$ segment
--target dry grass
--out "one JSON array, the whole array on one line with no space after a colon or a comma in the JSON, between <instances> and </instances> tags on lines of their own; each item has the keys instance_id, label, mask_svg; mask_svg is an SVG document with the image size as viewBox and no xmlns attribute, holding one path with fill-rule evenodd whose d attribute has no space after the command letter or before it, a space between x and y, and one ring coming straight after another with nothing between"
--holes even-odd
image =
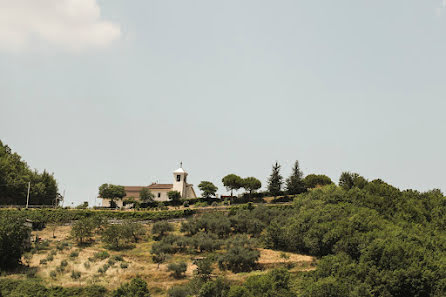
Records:
<instances>
[{"instance_id":1,"label":"dry grass","mask_svg":"<svg viewBox=\"0 0 446 297\"><path fill-rule=\"evenodd\" d=\"M30 262L30 266L38 268L37 276L41 278L47 285L72 286L88 285L95 284L104 286L111 291L123 283L137 276L147 281L152 296L165 296L165 292L172 286L184 283L193 277L193 271L196 267L192 264L194 255L177 254L170 257L165 264L158 265L152 262L150 251L153 241L149 235L131 249L120 251L107 251L111 257L117 255L122 256L125 262L129 264L128 269L120 268L120 262L117 262L104 273L99 273L98 269L108 262L108 258L104 260L88 261L97 252L106 250L98 240L88 247L78 247L70 237L71 226L58 226L55 230L56 239L52 237L52 229L48 228L34 233L34 237L38 235L42 240L50 240L50 249L34 254ZM288 259L281 258L281 252L264 249L259 249L261 254L259 263L263 270L235 274L229 271L220 271L215 264L215 275L223 275L234 282L241 282L251 275L266 273L267 269L292 263L294 267L291 271L299 271L313 269L310 264L314 261L312 257L287 252ZM173 278L167 270L168 263L178 262L183 261L187 263L188 267L185 278L178 280ZM63 273L57 273L57 277L53 278L49 275L65 259L68 263ZM45 264L40 264L40 260L46 258L51 251L57 251L54 260ZM71 245L62 251L56 250L56 245L61 242L67 242ZM77 281L71 278L72 270L81 272L81 276ZM78 257L69 258L72 251L79 251ZM86 261L91 266L87 269L84 265ZM178 233L179 223L176 223L176 233ZM151 226L146 225L148 232Z\"/></svg>"}]
</instances>

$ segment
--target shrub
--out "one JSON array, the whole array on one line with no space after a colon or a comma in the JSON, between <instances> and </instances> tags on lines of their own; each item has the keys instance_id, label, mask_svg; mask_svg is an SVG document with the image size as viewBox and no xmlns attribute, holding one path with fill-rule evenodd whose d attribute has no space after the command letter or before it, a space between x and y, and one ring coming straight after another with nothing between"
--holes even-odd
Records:
<instances>
[{"instance_id":1,"label":"shrub","mask_svg":"<svg viewBox=\"0 0 446 297\"><path fill-rule=\"evenodd\" d=\"M187 297L191 295L192 295L189 288L186 286L182 285L180 286L174 286L170 288L169 289L167 293L168 297Z\"/></svg>"},{"instance_id":2,"label":"shrub","mask_svg":"<svg viewBox=\"0 0 446 297\"><path fill-rule=\"evenodd\" d=\"M56 268L56 272L59 273L63 273L65 271L65 267L63 266L57 266Z\"/></svg>"},{"instance_id":3,"label":"shrub","mask_svg":"<svg viewBox=\"0 0 446 297\"><path fill-rule=\"evenodd\" d=\"M215 281L211 281L204 284L201 288L198 295L200 297L222 297L227 296L228 290L229 292L230 287L228 283L225 279L221 278L217 278Z\"/></svg>"},{"instance_id":4,"label":"shrub","mask_svg":"<svg viewBox=\"0 0 446 297\"><path fill-rule=\"evenodd\" d=\"M143 280L139 278L134 278L128 283L123 284L123 285L114 291L112 295L114 297L150 297L150 293L147 287L147 283Z\"/></svg>"},{"instance_id":5,"label":"shrub","mask_svg":"<svg viewBox=\"0 0 446 297\"><path fill-rule=\"evenodd\" d=\"M106 263L110 266L113 266L116 262L113 258L109 258L108 262Z\"/></svg>"},{"instance_id":6,"label":"shrub","mask_svg":"<svg viewBox=\"0 0 446 297\"><path fill-rule=\"evenodd\" d=\"M113 259L118 262L119 261L124 261L123 257L120 255L117 255L113 256Z\"/></svg>"},{"instance_id":7,"label":"shrub","mask_svg":"<svg viewBox=\"0 0 446 297\"><path fill-rule=\"evenodd\" d=\"M57 276L57 272L55 271L51 271L49 274L51 278L55 279Z\"/></svg>"},{"instance_id":8,"label":"shrub","mask_svg":"<svg viewBox=\"0 0 446 297\"><path fill-rule=\"evenodd\" d=\"M151 232L158 240L163 237L166 233L173 231L173 225L165 221L161 221L153 224Z\"/></svg>"},{"instance_id":9,"label":"shrub","mask_svg":"<svg viewBox=\"0 0 446 297\"><path fill-rule=\"evenodd\" d=\"M46 261L49 262L53 261L54 259L53 255L49 254L51 255L49 255L46 257Z\"/></svg>"},{"instance_id":10,"label":"shrub","mask_svg":"<svg viewBox=\"0 0 446 297\"><path fill-rule=\"evenodd\" d=\"M259 251L253 248L250 241L247 237L238 236L235 239L228 243L228 247L226 252L224 255L220 256L218 261L220 269L226 269L230 270L235 273L245 271L250 271L256 267L257 261L260 256Z\"/></svg>"},{"instance_id":11,"label":"shrub","mask_svg":"<svg viewBox=\"0 0 446 297\"><path fill-rule=\"evenodd\" d=\"M75 258L79 256L79 252L78 251L74 251L72 252L71 252L69 256L71 257L69 258Z\"/></svg>"},{"instance_id":12,"label":"shrub","mask_svg":"<svg viewBox=\"0 0 446 297\"><path fill-rule=\"evenodd\" d=\"M127 269L129 265L127 262L121 262L120 266L122 270L123 269Z\"/></svg>"},{"instance_id":13,"label":"shrub","mask_svg":"<svg viewBox=\"0 0 446 297\"><path fill-rule=\"evenodd\" d=\"M96 259L103 260L109 257L110 256L108 252L106 251L99 251L101 252L96 252L93 259Z\"/></svg>"},{"instance_id":14,"label":"shrub","mask_svg":"<svg viewBox=\"0 0 446 297\"><path fill-rule=\"evenodd\" d=\"M62 260L60 264L61 267L66 267L68 264L69 263L65 260Z\"/></svg>"},{"instance_id":15,"label":"shrub","mask_svg":"<svg viewBox=\"0 0 446 297\"><path fill-rule=\"evenodd\" d=\"M24 221L11 216L12 217L0 217L0 270L8 269L17 266L27 246L25 243L29 241L30 230L24 226Z\"/></svg>"},{"instance_id":16,"label":"shrub","mask_svg":"<svg viewBox=\"0 0 446 297\"><path fill-rule=\"evenodd\" d=\"M91 267L89 262L84 262L84 264L83 264L85 269L87 270L91 269L89 268Z\"/></svg>"},{"instance_id":17,"label":"shrub","mask_svg":"<svg viewBox=\"0 0 446 297\"><path fill-rule=\"evenodd\" d=\"M235 285L236 286L232 286L229 291L227 297L254 297L248 289L244 287Z\"/></svg>"},{"instance_id":18,"label":"shrub","mask_svg":"<svg viewBox=\"0 0 446 297\"><path fill-rule=\"evenodd\" d=\"M168 271L171 271L171 275L176 278L180 278L184 277L184 273L185 273L187 269L187 265L185 262L182 262L178 263L172 263L168 265Z\"/></svg>"},{"instance_id":19,"label":"shrub","mask_svg":"<svg viewBox=\"0 0 446 297\"><path fill-rule=\"evenodd\" d=\"M60 243L59 243L56 245L56 249L61 251L64 250L67 246L68 248L68 243L66 242L62 242Z\"/></svg>"},{"instance_id":20,"label":"shrub","mask_svg":"<svg viewBox=\"0 0 446 297\"><path fill-rule=\"evenodd\" d=\"M213 266L212 268L213 261L210 259L212 258L203 258L205 259L195 260L194 263L197 267L197 268L194 272L195 274L203 280L205 281L209 280L213 270Z\"/></svg>"},{"instance_id":21,"label":"shrub","mask_svg":"<svg viewBox=\"0 0 446 297\"><path fill-rule=\"evenodd\" d=\"M106 273L106 272L110 267L110 265L106 264L103 265L103 266L98 269L98 272L102 274Z\"/></svg>"},{"instance_id":22,"label":"shrub","mask_svg":"<svg viewBox=\"0 0 446 297\"><path fill-rule=\"evenodd\" d=\"M77 271L75 271L73 270L71 274L71 278L75 280L79 279L81 276L81 272Z\"/></svg>"},{"instance_id":23,"label":"shrub","mask_svg":"<svg viewBox=\"0 0 446 297\"><path fill-rule=\"evenodd\" d=\"M45 259L41 259L40 262L41 265L46 265L47 264L47 260Z\"/></svg>"}]
</instances>

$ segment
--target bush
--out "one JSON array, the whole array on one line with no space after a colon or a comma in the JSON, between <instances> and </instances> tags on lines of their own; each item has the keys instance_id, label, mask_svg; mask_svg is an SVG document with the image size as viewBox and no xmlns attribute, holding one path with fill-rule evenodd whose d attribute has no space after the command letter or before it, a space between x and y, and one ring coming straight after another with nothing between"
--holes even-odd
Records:
<instances>
[{"instance_id":1,"label":"bush","mask_svg":"<svg viewBox=\"0 0 446 297\"><path fill-rule=\"evenodd\" d=\"M50 275L51 278L55 279L57 276L57 272L55 271L51 271L49 275Z\"/></svg>"},{"instance_id":2,"label":"bush","mask_svg":"<svg viewBox=\"0 0 446 297\"><path fill-rule=\"evenodd\" d=\"M163 237L167 233L173 231L173 225L165 221L161 221L153 224L151 232L158 240Z\"/></svg>"},{"instance_id":3,"label":"bush","mask_svg":"<svg viewBox=\"0 0 446 297\"><path fill-rule=\"evenodd\" d=\"M89 262L84 262L84 264L83 264L85 269L88 270L89 270L91 266Z\"/></svg>"},{"instance_id":4,"label":"bush","mask_svg":"<svg viewBox=\"0 0 446 297\"><path fill-rule=\"evenodd\" d=\"M109 257L110 256L108 252L106 251L99 251L101 252L96 252L93 257L94 260L100 259L98 260L103 260Z\"/></svg>"},{"instance_id":5,"label":"bush","mask_svg":"<svg viewBox=\"0 0 446 297\"><path fill-rule=\"evenodd\" d=\"M79 279L81 276L81 272L77 271L75 271L73 270L71 274L71 278L75 280Z\"/></svg>"},{"instance_id":6,"label":"bush","mask_svg":"<svg viewBox=\"0 0 446 297\"><path fill-rule=\"evenodd\" d=\"M123 257L120 255L117 255L113 256L113 259L118 262L119 261L124 261Z\"/></svg>"},{"instance_id":7,"label":"bush","mask_svg":"<svg viewBox=\"0 0 446 297\"><path fill-rule=\"evenodd\" d=\"M1 218L0 216L0 270L10 269L18 265L22 256L25 251L29 246L29 242L30 230L24 226L24 220L13 217L7 217Z\"/></svg>"},{"instance_id":8,"label":"bush","mask_svg":"<svg viewBox=\"0 0 446 297\"><path fill-rule=\"evenodd\" d=\"M230 287L227 281L226 280L221 278L217 278L215 281L211 281L204 284L201 288L198 295L200 297L223 297L227 296Z\"/></svg>"},{"instance_id":9,"label":"bush","mask_svg":"<svg viewBox=\"0 0 446 297\"><path fill-rule=\"evenodd\" d=\"M247 237L237 236L235 239L228 243L228 247L226 252L224 255L220 256L218 262L220 269L226 269L230 270L235 273L240 272L250 271L256 267L258 258L260 257L259 251L253 248L248 238Z\"/></svg>"},{"instance_id":10,"label":"bush","mask_svg":"<svg viewBox=\"0 0 446 297\"><path fill-rule=\"evenodd\" d=\"M66 267L68 264L69 263L65 260L62 260L60 264L61 267Z\"/></svg>"},{"instance_id":11,"label":"bush","mask_svg":"<svg viewBox=\"0 0 446 297\"><path fill-rule=\"evenodd\" d=\"M189 288L186 286L182 285L180 286L174 286L170 288L169 289L167 293L168 297L187 297L191 295L192 295Z\"/></svg>"},{"instance_id":12,"label":"bush","mask_svg":"<svg viewBox=\"0 0 446 297\"><path fill-rule=\"evenodd\" d=\"M184 277L184 273L185 273L187 269L187 265L185 262L182 262L178 263L172 263L168 265L168 271L172 271L171 275L176 278L180 278Z\"/></svg>"},{"instance_id":13,"label":"bush","mask_svg":"<svg viewBox=\"0 0 446 297\"><path fill-rule=\"evenodd\" d=\"M41 259L40 262L41 265L46 265L47 264L47 260L45 259Z\"/></svg>"},{"instance_id":14,"label":"bush","mask_svg":"<svg viewBox=\"0 0 446 297\"><path fill-rule=\"evenodd\" d=\"M79 256L79 252L78 251L74 251L72 252L71 252L69 256L71 257L69 258L75 258Z\"/></svg>"},{"instance_id":15,"label":"bush","mask_svg":"<svg viewBox=\"0 0 446 297\"><path fill-rule=\"evenodd\" d=\"M124 262L123 261L120 265L121 269L127 269L129 265L128 263Z\"/></svg>"},{"instance_id":16,"label":"bush","mask_svg":"<svg viewBox=\"0 0 446 297\"><path fill-rule=\"evenodd\" d=\"M212 265L213 263L212 259L210 258L203 258L205 259L195 260L194 263L197 267L197 268L194 272L198 277L205 281L209 280L211 276L213 269Z\"/></svg>"},{"instance_id":17,"label":"bush","mask_svg":"<svg viewBox=\"0 0 446 297\"><path fill-rule=\"evenodd\" d=\"M115 290L112 295L114 297L150 297L150 293L147 287L147 283L143 280L139 278L134 278L128 283L121 285L121 287Z\"/></svg>"},{"instance_id":18,"label":"bush","mask_svg":"<svg viewBox=\"0 0 446 297\"><path fill-rule=\"evenodd\" d=\"M104 274L110 267L110 265L108 264L104 264L103 266L98 269L98 273Z\"/></svg>"},{"instance_id":19,"label":"bush","mask_svg":"<svg viewBox=\"0 0 446 297\"><path fill-rule=\"evenodd\" d=\"M58 243L56 246L56 249L60 251L64 250L67 246L68 248L68 243L66 242L60 242L62 243Z\"/></svg>"}]
</instances>

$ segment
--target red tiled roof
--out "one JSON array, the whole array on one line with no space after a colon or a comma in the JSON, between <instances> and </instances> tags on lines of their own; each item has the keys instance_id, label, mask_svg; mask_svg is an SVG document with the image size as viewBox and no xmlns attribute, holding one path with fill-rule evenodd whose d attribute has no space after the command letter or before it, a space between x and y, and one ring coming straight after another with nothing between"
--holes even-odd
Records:
<instances>
[{"instance_id":1,"label":"red tiled roof","mask_svg":"<svg viewBox=\"0 0 446 297\"><path fill-rule=\"evenodd\" d=\"M173 188L173 184L152 184L147 187L150 189L169 189Z\"/></svg>"},{"instance_id":2,"label":"red tiled roof","mask_svg":"<svg viewBox=\"0 0 446 297\"><path fill-rule=\"evenodd\" d=\"M124 188L127 193L127 191L132 192L138 192L142 190L142 189L146 187L144 186L125 186Z\"/></svg>"}]
</instances>

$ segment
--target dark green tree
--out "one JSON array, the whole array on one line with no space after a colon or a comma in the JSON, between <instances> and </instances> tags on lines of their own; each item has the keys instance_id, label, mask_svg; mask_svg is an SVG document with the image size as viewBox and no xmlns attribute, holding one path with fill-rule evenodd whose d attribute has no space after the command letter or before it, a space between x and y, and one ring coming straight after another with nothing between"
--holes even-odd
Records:
<instances>
[{"instance_id":1,"label":"dark green tree","mask_svg":"<svg viewBox=\"0 0 446 297\"><path fill-rule=\"evenodd\" d=\"M170 263L168 266L168 271L171 271L173 277L178 279L184 277L184 273L186 272L187 268L187 264L184 262L180 262L178 263Z\"/></svg>"},{"instance_id":2,"label":"dark green tree","mask_svg":"<svg viewBox=\"0 0 446 297\"><path fill-rule=\"evenodd\" d=\"M249 192L249 196L251 196L252 192L257 190L261 188L262 184L261 186L261 181L254 177L248 177L243 179L243 188Z\"/></svg>"},{"instance_id":3,"label":"dark green tree","mask_svg":"<svg viewBox=\"0 0 446 297\"><path fill-rule=\"evenodd\" d=\"M308 174L304 179L305 188L310 189L316 188L322 186L333 184L332 180L327 176L325 175Z\"/></svg>"},{"instance_id":4,"label":"dark green tree","mask_svg":"<svg viewBox=\"0 0 446 297\"><path fill-rule=\"evenodd\" d=\"M128 283L123 284L123 285L114 291L112 295L114 297L150 297L150 293L147 287L147 283L143 280L139 278L134 278Z\"/></svg>"},{"instance_id":5,"label":"dark green tree","mask_svg":"<svg viewBox=\"0 0 446 297\"><path fill-rule=\"evenodd\" d=\"M177 204L178 204L181 198L181 196L180 192L176 191L169 191L167 194L170 201L172 201L172 203Z\"/></svg>"},{"instance_id":6,"label":"dark green tree","mask_svg":"<svg viewBox=\"0 0 446 297\"><path fill-rule=\"evenodd\" d=\"M125 189L124 186L115 185L111 184L104 184L99 187L99 195L101 198L110 199L112 203L111 204L114 202L114 199L123 199L126 195Z\"/></svg>"},{"instance_id":7,"label":"dark green tree","mask_svg":"<svg viewBox=\"0 0 446 297\"><path fill-rule=\"evenodd\" d=\"M198 186L202 193L202 197L205 198L209 198L215 195L218 189L212 182L206 181L202 181Z\"/></svg>"},{"instance_id":8,"label":"dark green tree","mask_svg":"<svg viewBox=\"0 0 446 297\"><path fill-rule=\"evenodd\" d=\"M29 205L55 205L60 201L55 199L59 196L57 183L53 175L44 170L42 174L35 170L31 170L26 162L21 159L20 155L12 152L11 148L0 141L0 204L5 205L25 205L27 200L28 182L30 186Z\"/></svg>"},{"instance_id":9,"label":"dark green tree","mask_svg":"<svg viewBox=\"0 0 446 297\"><path fill-rule=\"evenodd\" d=\"M339 180L339 186L340 186L346 190L352 189L354 187L360 188L361 189L365 187L368 183L368 181L357 173L346 172L342 172L342 173Z\"/></svg>"},{"instance_id":10,"label":"dark green tree","mask_svg":"<svg viewBox=\"0 0 446 297\"><path fill-rule=\"evenodd\" d=\"M231 196L233 196L233 191L236 190L237 190L243 187L243 179L239 176L234 174L230 174L223 177L222 182L228 191L231 191Z\"/></svg>"},{"instance_id":11,"label":"dark green tree","mask_svg":"<svg viewBox=\"0 0 446 297\"><path fill-rule=\"evenodd\" d=\"M145 203L153 203L154 201L154 195L148 188L144 187L143 187L139 193L140 196L140 200Z\"/></svg>"},{"instance_id":12,"label":"dark green tree","mask_svg":"<svg viewBox=\"0 0 446 297\"><path fill-rule=\"evenodd\" d=\"M272 168L272 172L268 180L268 191L275 197L276 197L281 194L281 190L283 181L283 177L281 176L280 171L281 166L279 165L277 161L273 164Z\"/></svg>"},{"instance_id":13,"label":"dark green tree","mask_svg":"<svg viewBox=\"0 0 446 297\"><path fill-rule=\"evenodd\" d=\"M31 230L25 226L25 220L11 216L7 217L0 217L0 270L5 270L17 266L30 241Z\"/></svg>"},{"instance_id":14,"label":"dark green tree","mask_svg":"<svg viewBox=\"0 0 446 297\"><path fill-rule=\"evenodd\" d=\"M213 262L211 258L207 257L208 258L199 259L195 260L194 263L197 267L195 271L194 271L197 276L201 279L205 281L209 280L211 276L213 270L212 266Z\"/></svg>"},{"instance_id":15,"label":"dark green tree","mask_svg":"<svg viewBox=\"0 0 446 297\"><path fill-rule=\"evenodd\" d=\"M299 194L305 192L306 190L305 184L303 180L303 174L301 170L300 171L299 163L300 162L296 161L293 167L292 172L290 176L286 181L286 190L288 194L293 195Z\"/></svg>"}]
</instances>

